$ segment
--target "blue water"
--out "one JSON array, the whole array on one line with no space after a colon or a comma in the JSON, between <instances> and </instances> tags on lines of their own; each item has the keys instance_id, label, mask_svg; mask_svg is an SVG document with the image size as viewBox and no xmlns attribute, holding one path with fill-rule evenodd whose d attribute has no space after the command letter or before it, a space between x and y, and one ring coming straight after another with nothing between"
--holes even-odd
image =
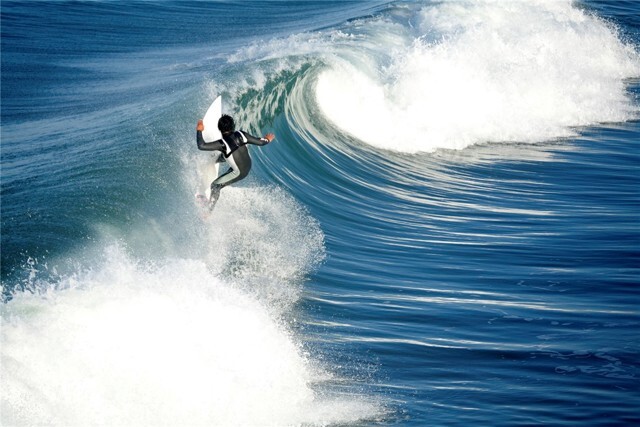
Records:
<instances>
[{"instance_id":1,"label":"blue water","mask_svg":"<svg viewBox=\"0 0 640 427\"><path fill-rule=\"evenodd\" d=\"M275 425L279 426L636 425L640 423L640 3L632 1L539 2L441 1L242 1L2 2L2 315L0 419L1 425ZM195 123L219 94L241 127L257 135L273 131L278 139L268 147L252 147L253 169L249 178L225 190L212 216L207 218L192 201L201 180L197 169L209 159L195 147Z\"/></svg>"}]
</instances>

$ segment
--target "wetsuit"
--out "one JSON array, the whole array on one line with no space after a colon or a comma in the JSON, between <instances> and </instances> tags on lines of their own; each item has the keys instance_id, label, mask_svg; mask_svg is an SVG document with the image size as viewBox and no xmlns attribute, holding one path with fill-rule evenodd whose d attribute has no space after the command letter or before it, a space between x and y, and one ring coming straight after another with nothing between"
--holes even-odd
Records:
<instances>
[{"instance_id":1,"label":"wetsuit","mask_svg":"<svg viewBox=\"0 0 640 427\"><path fill-rule=\"evenodd\" d=\"M263 146L269 143L269 140L265 138L257 138L243 131L235 131L224 134L221 139L211 142L204 141L201 131L197 131L197 145L200 150L209 151L221 151L230 167L229 170L220 176L211 183L211 188L210 207L212 208L218 198L221 189L246 177L251 169L251 160L248 149L247 144L251 144Z\"/></svg>"}]
</instances>

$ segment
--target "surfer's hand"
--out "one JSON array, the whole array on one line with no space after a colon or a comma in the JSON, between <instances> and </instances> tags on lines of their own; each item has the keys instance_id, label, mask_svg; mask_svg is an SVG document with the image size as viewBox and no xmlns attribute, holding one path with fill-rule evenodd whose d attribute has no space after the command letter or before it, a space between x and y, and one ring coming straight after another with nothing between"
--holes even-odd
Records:
<instances>
[{"instance_id":1,"label":"surfer's hand","mask_svg":"<svg viewBox=\"0 0 640 427\"><path fill-rule=\"evenodd\" d=\"M204 129L204 127L203 120L199 120L197 124L196 130L199 131L203 131Z\"/></svg>"},{"instance_id":2,"label":"surfer's hand","mask_svg":"<svg viewBox=\"0 0 640 427\"><path fill-rule=\"evenodd\" d=\"M269 141L269 142L273 141L274 138L275 140L275 135L273 133L269 133L267 134L263 137Z\"/></svg>"}]
</instances>

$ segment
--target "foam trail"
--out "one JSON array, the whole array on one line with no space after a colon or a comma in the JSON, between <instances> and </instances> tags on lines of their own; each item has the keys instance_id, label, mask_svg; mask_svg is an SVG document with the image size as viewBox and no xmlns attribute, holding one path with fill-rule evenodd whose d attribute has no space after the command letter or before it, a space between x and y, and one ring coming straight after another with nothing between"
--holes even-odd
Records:
<instances>
[{"instance_id":1,"label":"foam trail","mask_svg":"<svg viewBox=\"0 0 640 427\"><path fill-rule=\"evenodd\" d=\"M371 60L354 60L353 48L345 47L327 60L329 67L318 76L315 93L318 104L324 115L343 130L374 146L404 152L429 152L440 148L459 149L482 142L519 142L532 143L575 134L575 127L605 122L627 121L638 116L638 107L625 91L624 79L640 76L640 56L634 47L622 42L612 26L576 7L569 1L538 1L504 2L480 0L438 3L407 14L405 9L397 11L397 19L382 18L365 33L354 39L352 46L369 49Z\"/></svg>"},{"instance_id":2,"label":"foam trail","mask_svg":"<svg viewBox=\"0 0 640 427\"><path fill-rule=\"evenodd\" d=\"M222 425L324 425L327 421L347 422L371 415L376 409L371 405L353 398L340 405L315 395L310 386L317 374L303 350L283 324L276 319L260 301L220 281L202 261L174 259L159 265L134 263L117 245L106 249L104 265L80 271L63 279L56 290L44 295L21 293L2 308L2 425Z\"/></svg>"}]
</instances>

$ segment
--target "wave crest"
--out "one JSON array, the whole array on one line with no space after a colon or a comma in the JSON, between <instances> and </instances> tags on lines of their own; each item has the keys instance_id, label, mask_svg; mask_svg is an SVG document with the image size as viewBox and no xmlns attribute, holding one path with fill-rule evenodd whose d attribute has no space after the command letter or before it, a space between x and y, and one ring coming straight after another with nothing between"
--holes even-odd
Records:
<instances>
[{"instance_id":1,"label":"wave crest","mask_svg":"<svg viewBox=\"0 0 640 427\"><path fill-rule=\"evenodd\" d=\"M317 102L323 114L344 131L374 146L404 152L430 152L440 148L459 149L482 142L520 142L531 143L574 135L576 127L605 122L620 122L638 117L638 107L626 92L624 79L640 76L640 56L634 46L623 43L612 26L567 2L532 1L526 2L465 1L440 3L417 10L410 15L404 10L402 16L410 25L385 17L363 33L362 38L329 59L327 68L319 75L315 89ZM364 49L372 53L370 61L354 61L350 50Z\"/></svg>"}]
</instances>

